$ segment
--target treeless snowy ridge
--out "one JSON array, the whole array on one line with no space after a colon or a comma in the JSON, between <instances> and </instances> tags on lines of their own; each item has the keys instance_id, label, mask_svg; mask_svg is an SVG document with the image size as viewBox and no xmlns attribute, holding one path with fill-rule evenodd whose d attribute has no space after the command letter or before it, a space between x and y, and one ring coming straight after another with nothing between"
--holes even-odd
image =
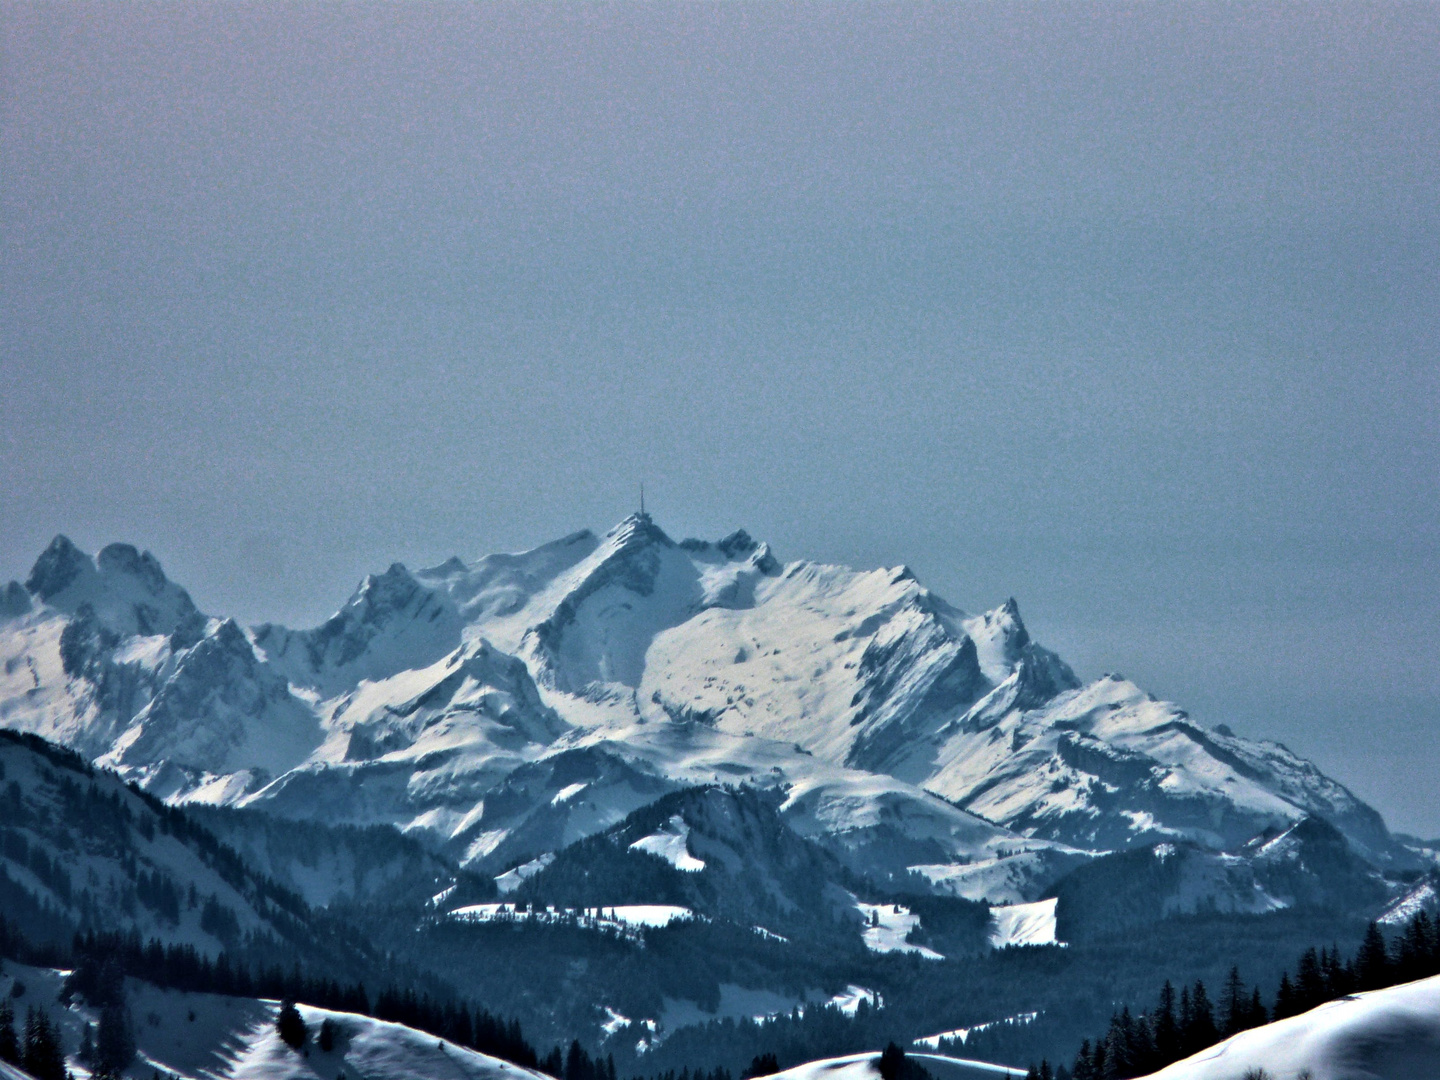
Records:
<instances>
[{"instance_id":1,"label":"treeless snowy ridge","mask_svg":"<svg viewBox=\"0 0 1440 1080\"><path fill-rule=\"evenodd\" d=\"M1242 1033L1153 1074L1154 1080L1237 1080L1252 1069L1262 1069L1275 1080L1291 1080L1308 1072L1311 1080L1433 1080L1440 1075L1440 975L1423 980L1331 1001L1303 1014Z\"/></svg>"}]
</instances>

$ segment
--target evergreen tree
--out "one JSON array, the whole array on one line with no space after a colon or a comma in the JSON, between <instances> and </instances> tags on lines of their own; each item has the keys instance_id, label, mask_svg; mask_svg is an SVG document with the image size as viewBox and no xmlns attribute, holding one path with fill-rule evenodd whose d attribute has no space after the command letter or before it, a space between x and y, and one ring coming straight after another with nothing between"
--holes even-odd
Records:
<instances>
[{"instance_id":1,"label":"evergreen tree","mask_svg":"<svg viewBox=\"0 0 1440 1080\"><path fill-rule=\"evenodd\" d=\"M1112 1016L1111 1027L1106 1039L1106 1056L1108 1065L1105 1080L1120 1080L1137 1075L1139 1063L1136 1059L1136 1040L1135 1023L1127 1006L1116 1016Z\"/></svg>"},{"instance_id":2,"label":"evergreen tree","mask_svg":"<svg viewBox=\"0 0 1440 1080\"><path fill-rule=\"evenodd\" d=\"M1257 985L1253 991L1248 1013L1247 1026L1251 1028L1262 1026L1268 1022L1267 1012L1263 1003L1260 990Z\"/></svg>"},{"instance_id":3,"label":"evergreen tree","mask_svg":"<svg viewBox=\"0 0 1440 1080\"><path fill-rule=\"evenodd\" d=\"M892 1041L886 1045L878 1060L878 1070L882 1080L900 1080L905 1072L906 1058L902 1049Z\"/></svg>"},{"instance_id":4,"label":"evergreen tree","mask_svg":"<svg viewBox=\"0 0 1440 1080\"><path fill-rule=\"evenodd\" d=\"M1308 949L1302 955L1298 966L1295 987L1295 1005L1297 1013L1304 1012L1324 1002L1328 997L1325 981L1317 950L1313 947Z\"/></svg>"},{"instance_id":5,"label":"evergreen tree","mask_svg":"<svg viewBox=\"0 0 1440 1080\"><path fill-rule=\"evenodd\" d=\"M38 1080L66 1080L65 1061L58 1028L51 1024L43 1012L32 1007L27 1010L22 1067Z\"/></svg>"},{"instance_id":6,"label":"evergreen tree","mask_svg":"<svg viewBox=\"0 0 1440 1080\"><path fill-rule=\"evenodd\" d=\"M276 1029L282 1041L297 1051L303 1047L308 1034L306 1025L297 1008L294 999L283 999L277 1018Z\"/></svg>"},{"instance_id":7,"label":"evergreen tree","mask_svg":"<svg viewBox=\"0 0 1440 1080\"><path fill-rule=\"evenodd\" d=\"M1431 947L1431 921L1428 913L1422 910L1410 922L1400 940L1395 974L1401 981L1411 981L1429 975Z\"/></svg>"},{"instance_id":8,"label":"evergreen tree","mask_svg":"<svg viewBox=\"0 0 1440 1080\"><path fill-rule=\"evenodd\" d=\"M0 1061L17 1066L21 1064L21 1051L14 1025L14 1011L10 1001L8 997L0 999Z\"/></svg>"},{"instance_id":9,"label":"evergreen tree","mask_svg":"<svg viewBox=\"0 0 1440 1080\"><path fill-rule=\"evenodd\" d=\"M110 1003L101 1010L95 1043L96 1078L118 1078L134 1059L136 1050L134 1034L126 1008L121 1003Z\"/></svg>"},{"instance_id":10,"label":"evergreen tree","mask_svg":"<svg viewBox=\"0 0 1440 1080\"><path fill-rule=\"evenodd\" d=\"M1249 1008L1250 1002L1239 973L1238 966L1232 966L1225 985L1222 998L1222 1007L1223 1015L1221 1033L1226 1036L1232 1035L1248 1027Z\"/></svg>"},{"instance_id":11,"label":"evergreen tree","mask_svg":"<svg viewBox=\"0 0 1440 1080\"><path fill-rule=\"evenodd\" d=\"M1083 1040L1072 1069L1072 1080L1099 1080L1095 1073L1093 1057L1089 1039Z\"/></svg>"},{"instance_id":12,"label":"evergreen tree","mask_svg":"<svg viewBox=\"0 0 1440 1080\"><path fill-rule=\"evenodd\" d=\"M1186 1055L1194 1053L1211 1045L1218 1040L1218 1031L1214 1019L1213 1010L1204 983L1197 979L1191 994L1191 1022L1184 1036Z\"/></svg>"},{"instance_id":13,"label":"evergreen tree","mask_svg":"<svg viewBox=\"0 0 1440 1080\"><path fill-rule=\"evenodd\" d=\"M1322 975L1326 989L1327 1000L1349 992L1352 988L1353 978L1349 969L1341 960L1338 945L1327 951L1322 949L1321 956Z\"/></svg>"},{"instance_id":14,"label":"evergreen tree","mask_svg":"<svg viewBox=\"0 0 1440 1080\"><path fill-rule=\"evenodd\" d=\"M590 1059L577 1040L572 1040L566 1059L563 1080L593 1080Z\"/></svg>"},{"instance_id":15,"label":"evergreen tree","mask_svg":"<svg viewBox=\"0 0 1440 1080\"><path fill-rule=\"evenodd\" d=\"M329 1053L334 1049L337 1026L332 1018L327 1017L322 1023L319 1031L318 1042L319 1047L322 1052Z\"/></svg>"},{"instance_id":16,"label":"evergreen tree","mask_svg":"<svg viewBox=\"0 0 1440 1080\"><path fill-rule=\"evenodd\" d=\"M1180 1041L1179 1027L1176 1012L1176 999L1172 983L1168 979L1162 987L1157 1008L1152 1018L1152 1025L1154 1036L1155 1052L1158 1066L1163 1067L1179 1059Z\"/></svg>"},{"instance_id":17,"label":"evergreen tree","mask_svg":"<svg viewBox=\"0 0 1440 1080\"><path fill-rule=\"evenodd\" d=\"M1390 967L1385 940L1376 922L1370 922L1355 962L1357 988L1363 991L1381 988L1389 984Z\"/></svg>"},{"instance_id":18,"label":"evergreen tree","mask_svg":"<svg viewBox=\"0 0 1440 1080\"><path fill-rule=\"evenodd\" d=\"M1282 971L1282 975L1277 989L1275 1003L1273 1011L1273 1019L1277 1020L1286 1018L1298 1013L1293 985L1287 972Z\"/></svg>"}]
</instances>

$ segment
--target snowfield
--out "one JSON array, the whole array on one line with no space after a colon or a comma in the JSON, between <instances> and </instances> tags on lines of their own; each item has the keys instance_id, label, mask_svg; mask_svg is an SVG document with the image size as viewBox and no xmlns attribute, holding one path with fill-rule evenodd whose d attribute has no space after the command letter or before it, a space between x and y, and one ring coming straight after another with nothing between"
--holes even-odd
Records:
<instances>
[{"instance_id":1,"label":"snowfield","mask_svg":"<svg viewBox=\"0 0 1440 1080\"><path fill-rule=\"evenodd\" d=\"M687 848L689 828L679 815L673 816L662 831L635 841L629 845L631 849L648 852L666 860L676 869L685 872L699 872L705 868L705 862L691 855Z\"/></svg>"},{"instance_id":2,"label":"snowfield","mask_svg":"<svg viewBox=\"0 0 1440 1080\"><path fill-rule=\"evenodd\" d=\"M697 916L688 908L672 905L619 905L578 909L570 908L520 909L516 904L498 903L483 903L458 908L448 913L448 918L462 922L529 921L544 923L575 922L586 928L599 930L664 927L673 922L691 920Z\"/></svg>"},{"instance_id":3,"label":"snowfield","mask_svg":"<svg viewBox=\"0 0 1440 1080\"><path fill-rule=\"evenodd\" d=\"M1064 944L1057 941L1056 932L1057 921L1056 914L1058 899L1051 898L1031 903L991 907L991 915L994 925L990 937L990 944L995 948L1024 945Z\"/></svg>"},{"instance_id":4,"label":"snowfield","mask_svg":"<svg viewBox=\"0 0 1440 1080\"><path fill-rule=\"evenodd\" d=\"M856 901L855 908L864 920L863 939L867 948L877 953L900 952L918 953L923 958L933 960L944 960L942 955L926 947L907 942L907 936L920 925L920 917L902 905L892 903L872 904Z\"/></svg>"},{"instance_id":5,"label":"snowfield","mask_svg":"<svg viewBox=\"0 0 1440 1080\"><path fill-rule=\"evenodd\" d=\"M1440 975L1415 982L1347 997L1321 1005L1309 1012L1242 1033L1152 1075L1155 1080L1238 1080L1250 1069L1262 1069L1274 1080L1290 1080L1308 1073L1311 1080L1433 1080L1440 1075Z\"/></svg>"}]
</instances>

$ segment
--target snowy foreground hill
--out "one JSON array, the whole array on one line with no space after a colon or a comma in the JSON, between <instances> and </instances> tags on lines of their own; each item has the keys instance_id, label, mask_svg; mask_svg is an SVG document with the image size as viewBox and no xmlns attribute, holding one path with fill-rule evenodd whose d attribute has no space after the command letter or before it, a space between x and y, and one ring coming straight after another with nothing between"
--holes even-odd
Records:
<instances>
[{"instance_id":1,"label":"snowy foreground hill","mask_svg":"<svg viewBox=\"0 0 1440 1080\"><path fill-rule=\"evenodd\" d=\"M1089 854L1173 842L1227 851L1320 817L1376 868L1415 864L1417 856L1393 840L1376 811L1282 746L1205 728L1116 675L1083 684L1060 658L1032 640L1013 601L982 615L965 614L924 588L905 567L864 571L779 558L740 531L718 542L674 541L641 513L602 536L583 531L530 551L410 571L399 564L366 579L334 616L317 628L247 627L201 612L151 555L117 543L92 557L57 536L25 580L0 589L0 724L64 743L168 801L256 807L289 819L397 826L467 868L499 875L604 829L669 792L700 784L742 784L781 791L786 821L859 873L922 874L938 892L1001 903L1029 902Z\"/></svg>"},{"instance_id":2,"label":"snowy foreground hill","mask_svg":"<svg viewBox=\"0 0 1440 1080\"><path fill-rule=\"evenodd\" d=\"M1247 1076L1272 1080L1433 1080L1440 1075L1440 976L1338 999L1303 1014L1244 1032L1173 1065L1143 1080L1244 1080ZM866 1053L809 1062L778 1073L776 1080L879 1080L878 1053ZM1025 1069L919 1053L910 1055L939 1080L1021 1080Z\"/></svg>"},{"instance_id":3,"label":"snowy foreground hill","mask_svg":"<svg viewBox=\"0 0 1440 1080\"><path fill-rule=\"evenodd\" d=\"M310 1033L306 1045L298 1051L283 1043L275 1029L279 1002L163 989L132 980L127 985L128 1006L140 1022L135 1027L137 1056L125 1075L143 1078L158 1074L186 1080L333 1080L339 1076L376 1080L552 1080L544 1075L403 1026L366 1016L299 1005L299 1011ZM0 979L0 992L9 993L17 981L25 988L17 1004L41 1008L58 1027L63 1045L72 1049L80 1045L82 1028L98 1020L98 1011L80 1002L59 1003L63 973L10 964ZM316 1036L327 1019L334 1025L335 1036L330 1050L321 1049ZM72 1053L67 1063L74 1077L88 1080L91 1068ZM29 1079L16 1069L15 1077Z\"/></svg>"},{"instance_id":4,"label":"snowy foreground hill","mask_svg":"<svg viewBox=\"0 0 1440 1080\"><path fill-rule=\"evenodd\" d=\"M1313 1080L1431 1080L1440 1075L1440 976L1338 999L1298 1016L1275 1022L1237 1035L1153 1075L1156 1080L1234 1080L1261 1068L1273 1080L1287 1080L1303 1076Z\"/></svg>"}]
</instances>

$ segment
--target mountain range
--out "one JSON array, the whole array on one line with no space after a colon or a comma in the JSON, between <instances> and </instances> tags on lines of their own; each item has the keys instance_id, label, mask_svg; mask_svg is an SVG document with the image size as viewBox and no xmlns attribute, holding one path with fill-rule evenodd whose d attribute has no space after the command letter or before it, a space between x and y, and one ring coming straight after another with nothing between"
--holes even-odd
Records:
<instances>
[{"instance_id":1,"label":"mountain range","mask_svg":"<svg viewBox=\"0 0 1440 1080\"><path fill-rule=\"evenodd\" d=\"M1049 1015L1046 1038L1063 1041L1101 1018L1114 993L1148 985L1175 964L1211 979L1226 958L1207 920L1221 919L1226 940L1250 942L1257 976L1315 935L1352 942L1367 918L1397 925L1440 895L1434 851L1389 832L1379 813L1280 744L1205 727L1116 674L1086 681L1029 635L1013 598L980 615L964 613L925 588L906 567L866 570L786 561L741 531L717 541L675 540L639 513L603 535L583 531L525 552L367 576L332 617L309 629L243 625L201 610L150 554L115 543L92 555L57 536L24 580L0 588L0 882L14 925L37 940L65 943L76 931L129 934L268 965L279 956L347 979L382 978L499 1005L543 1041L579 1038L635 1069L729 1060L738 1070L755 1034L708 1027L829 1004L856 1020L847 1040L893 1030L910 1036L1025 1015ZM1059 961L1006 960L1010 945L1063 946ZM1045 981L1021 975L1028 963L1052 964ZM885 1004L874 1032L858 1010Z\"/></svg>"},{"instance_id":2,"label":"mountain range","mask_svg":"<svg viewBox=\"0 0 1440 1080\"><path fill-rule=\"evenodd\" d=\"M333 616L314 629L254 626L203 613L150 554L116 543L91 556L58 536L0 602L0 723L63 743L169 802L254 807L284 818L396 827L467 867L498 874L607 827L668 792L699 784L743 784L782 792L781 814L859 873L916 873L956 896L1012 902L1035 898L1061 873L1094 854L1176 841L1225 852L1314 816L1331 824L1375 867L1413 865L1418 857L1389 833L1377 812L1286 747L1204 727L1116 674L1084 683L1061 658L1030 638L1015 601L969 616L925 588L906 567L863 571L802 561L785 563L742 531L715 542L671 540L646 514L634 514L603 536L584 530L530 551L368 576Z\"/></svg>"}]
</instances>

